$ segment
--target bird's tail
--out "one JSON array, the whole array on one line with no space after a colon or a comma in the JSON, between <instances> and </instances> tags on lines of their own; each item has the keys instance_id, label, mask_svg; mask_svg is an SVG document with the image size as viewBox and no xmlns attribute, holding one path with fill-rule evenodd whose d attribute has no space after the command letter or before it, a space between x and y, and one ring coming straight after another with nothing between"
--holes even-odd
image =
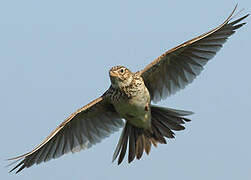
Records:
<instances>
[{"instance_id":1,"label":"bird's tail","mask_svg":"<svg viewBox=\"0 0 251 180\"><path fill-rule=\"evenodd\" d=\"M135 158L140 159L142 156L144 150L149 155L151 147L152 144L156 147L158 143L162 144L166 144L165 138L174 138L174 133L172 130L178 131L186 129L182 124L191 120L183 117L185 116L193 114L193 112L173 109L155 106L151 105L151 130L147 130L140 128L134 126L127 122L126 123L113 156L113 162L119 155L118 164L122 162L126 153L128 143L129 141L129 146L128 163L132 162Z\"/></svg>"}]
</instances>

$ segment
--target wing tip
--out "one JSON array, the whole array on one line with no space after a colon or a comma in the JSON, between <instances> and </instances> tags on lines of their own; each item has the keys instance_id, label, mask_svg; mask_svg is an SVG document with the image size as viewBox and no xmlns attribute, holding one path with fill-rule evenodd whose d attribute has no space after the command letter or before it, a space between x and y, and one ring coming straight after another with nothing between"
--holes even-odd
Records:
<instances>
[{"instance_id":1,"label":"wing tip","mask_svg":"<svg viewBox=\"0 0 251 180\"><path fill-rule=\"evenodd\" d=\"M25 154L11 158L5 159L7 161L14 161L12 162L5 167L13 166L12 165L17 163L19 163L8 172L11 173L15 170L17 169L18 170L14 173L16 174L23 170L23 169L28 166L25 165L25 161L27 154ZM19 162L20 161L22 162Z\"/></svg>"},{"instance_id":2,"label":"wing tip","mask_svg":"<svg viewBox=\"0 0 251 180\"><path fill-rule=\"evenodd\" d=\"M15 170L17 169L18 170L14 173L16 174L23 170L26 166L25 164L25 160L23 160L20 162L8 172L11 173ZM7 165L9 166L15 163L20 160L20 159L16 161L11 163L12 164Z\"/></svg>"}]
</instances>

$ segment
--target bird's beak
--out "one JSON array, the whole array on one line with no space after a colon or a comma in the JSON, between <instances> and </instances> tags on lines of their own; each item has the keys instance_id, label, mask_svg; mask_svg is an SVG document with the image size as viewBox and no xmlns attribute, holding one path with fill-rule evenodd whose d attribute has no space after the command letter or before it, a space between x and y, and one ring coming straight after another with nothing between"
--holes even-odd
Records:
<instances>
[{"instance_id":1,"label":"bird's beak","mask_svg":"<svg viewBox=\"0 0 251 180\"><path fill-rule=\"evenodd\" d=\"M111 77L117 77L118 75L112 71L109 72L109 73Z\"/></svg>"},{"instance_id":2,"label":"bird's beak","mask_svg":"<svg viewBox=\"0 0 251 180\"><path fill-rule=\"evenodd\" d=\"M111 83L114 84L116 83L116 80L117 74L111 71L109 72Z\"/></svg>"}]
</instances>

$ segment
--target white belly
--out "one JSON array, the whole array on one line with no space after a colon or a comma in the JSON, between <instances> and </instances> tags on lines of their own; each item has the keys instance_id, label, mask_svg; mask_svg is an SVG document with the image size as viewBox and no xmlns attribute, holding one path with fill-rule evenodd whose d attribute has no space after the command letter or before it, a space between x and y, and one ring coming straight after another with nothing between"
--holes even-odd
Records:
<instances>
[{"instance_id":1,"label":"white belly","mask_svg":"<svg viewBox=\"0 0 251 180\"><path fill-rule=\"evenodd\" d=\"M150 96L148 91L145 87L145 91L129 99L124 99L114 104L114 106L116 110L120 115L123 118L133 125L140 128L149 129L151 125L151 123Z\"/></svg>"}]
</instances>

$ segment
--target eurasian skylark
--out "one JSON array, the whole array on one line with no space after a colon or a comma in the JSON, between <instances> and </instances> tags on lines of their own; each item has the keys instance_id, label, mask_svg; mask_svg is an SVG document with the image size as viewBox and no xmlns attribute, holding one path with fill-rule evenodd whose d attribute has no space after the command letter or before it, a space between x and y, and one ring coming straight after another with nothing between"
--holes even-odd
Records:
<instances>
[{"instance_id":1,"label":"eurasian skylark","mask_svg":"<svg viewBox=\"0 0 251 180\"><path fill-rule=\"evenodd\" d=\"M74 152L91 147L123 126L124 128L113 156L113 162L119 155L118 164L120 164L124 158L127 148L129 142L128 162L141 158L144 150L149 155L152 143L155 147L158 143L165 144L167 138L174 138L174 131L184 130L183 124L191 120L183 117L192 114L192 112L161 107L152 105L151 101L156 102L160 101L182 89L188 84L192 82L196 77L203 70L203 66L219 51L228 38L239 28L245 24L240 22L250 14L248 14L234 21L230 22L236 9L236 6L230 16L218 27L208 32L186 42L166 52L144 68L143 70L134 73L125 67L121 66L115 66L109 72L111 83L110 88L101 96L75 112L56 128L44 141L31 151L23 155L9 159L12 160L22 160L11 171L18 169L16 173L20 172L22 169L31 167L32 165L47 161L54 158L57 158L69 152ZM123 119L126 121L124 125Z\"/></svg>"}]
</instances>

